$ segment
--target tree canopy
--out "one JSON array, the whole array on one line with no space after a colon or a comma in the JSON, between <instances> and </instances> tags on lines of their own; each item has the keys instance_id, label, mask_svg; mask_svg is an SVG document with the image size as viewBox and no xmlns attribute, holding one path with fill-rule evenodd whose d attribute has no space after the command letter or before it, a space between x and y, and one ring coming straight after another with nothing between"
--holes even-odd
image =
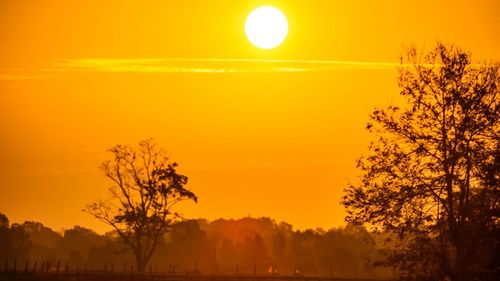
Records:
<instances>
[{"instance_id":1,"label":"tree canopy","mask_svg":"<svg viewBox=\"0 0 500 281\"><path fill-rule=\"evenodd\" d=\"M106 201L102 200L87 205L85 211L114 228L122 240L134 251L138 271L144 271L147 263L151 258L157 246L173 221L180 215L173 211L173 206L184 200L198 201L196 195L185 187L188 181L187 177L178 173L176 169L177 163L170 161L164 150L160 148L151 140L140 141L137 149L124 145L118 145L109 150L113 156L112 160L105 161L102 165L102 169L105 175L114 184L109 189L111 200Z\"/></svg>"},{"instance_id":2,"label":"tree canopy","mask_svg":"<svg viewBox=\"0 0 500 281\"><path fill-rule=\"evenodd\" d=\"M442 280L446 278L453 280L470 280L496 274L487 270L499 265L494 253L498 250L500 200L499 177L500 157L499 106L500 102L499 91L500 80L498 63L473 62L470 54L456 47L438 43L433 50L423 55L413 48L402 58L399 73L399 83L401 94L408 101L405 107L391 106L373 111L367 128L374 138L369 147L369 154L358 161L357 166L361 172L360 180L346 187L343 202L348 212L347 221L370 224L374 227L399 234L401 245L400 251L395 252L391 260L408 279Z\"/></svg>"}]
</instances>

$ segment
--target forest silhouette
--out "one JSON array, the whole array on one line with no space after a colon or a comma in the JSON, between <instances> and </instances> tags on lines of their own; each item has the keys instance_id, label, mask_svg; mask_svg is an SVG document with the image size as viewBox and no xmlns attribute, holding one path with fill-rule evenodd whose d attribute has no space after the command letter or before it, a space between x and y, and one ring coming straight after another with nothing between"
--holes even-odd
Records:
<instances>
[{"instance_id":1,"label":"forest silhouette","mask_svg":"<svg viewBox=\"0 0 500 281\"><path fill-rule=\"evenodd\" d=\"M161 272L174 271L178 274L257 275L310 275L358 278L362 277L387 276L391 271L376 267L369 261L376 257L384 255L384 250L379 247L383 237L372 234L362 227L349 225L344 228L306 230L302 231L294 230L291 225L284 222L278 223L269 218L252 218L248 217L235 220L220 219L210 222L204 219L190 220L174 223L159 244L157 251L149 263L152 269ZM21 224L13 224L9 226L7 217L1 214L0 239L0 253L9 259L9 267L11 271L15 259L22 268L27 260L31 269L36 261L39 267L44 263L50 263L53 267L59 262L73 269L104 270L122 271L125 266L128 272L136 261L133 253L125 243L118 239L119 235L114 231L101 235L89 229L78 226L59 232L53 230L39 222L27 221Z\"/></svg>"}]
</instances>

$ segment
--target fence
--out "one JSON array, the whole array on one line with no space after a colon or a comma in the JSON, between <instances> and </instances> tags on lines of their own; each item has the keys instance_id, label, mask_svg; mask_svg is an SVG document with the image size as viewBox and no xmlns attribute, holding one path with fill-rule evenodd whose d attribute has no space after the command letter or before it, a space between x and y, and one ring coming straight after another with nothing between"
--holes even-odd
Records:
<instances>
[{"instance_id":1,"label":"fence","mask_svg":"<svg viewBox=\"0 0 500 281\"><path fill-rule=\"evenodd\" d=\"M69 281L129 281L221 281L327 281L340 281L344 280L373 281L383 281L383 279L343 278L328 276L303 276L298 274L292 275L264 274L258 274L255 266L253 274L238 274L238 268L235 274L219 274L217 270L212 275L204 275L195 269L191 271L187 270L177 272L175 265L170 265L168 270L164 269L160 271L155 267L150 266L146 272L137 272L133 265L122 264L124 266L117 267L112 263L105 263L102 269L98 270L94 269L89 269L86 265L82 268L78 267L71 268L67 263L58 262L54 264L47 262L40 263L36 261L30 264L29 260L19 265L16 259L10 261L6 258L5 260L4 269L0 274L0 281L6 280L25 281L33 280L38 281L52 280Z\"/></svg>"}]
</instances>

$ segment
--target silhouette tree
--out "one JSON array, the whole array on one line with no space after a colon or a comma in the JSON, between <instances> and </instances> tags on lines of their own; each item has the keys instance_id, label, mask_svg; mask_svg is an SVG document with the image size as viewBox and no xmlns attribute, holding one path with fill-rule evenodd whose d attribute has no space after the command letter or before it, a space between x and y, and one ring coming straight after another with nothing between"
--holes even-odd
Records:
<instances>
[{"instance_id":1,"label":"silhouette tree","mask_svg":"<svg viewBox=\"0 0 500 281\"><path fill-rule=\"evenodd\" d=\"M164 150L160 149L152 140L140 141L139 146L135 148L119 144L110 150L114 158L103 163L102 168L106 177L110 179L114 184L109 190L112 199L107 201L102 200L86 205L85 211L114 228L124 242L133 250L136 260L138 270L143 272L148 262L154 253L157 245L174 219L180 217L171 208L182 200L192 200L197 201L197 196L186 188L187 177L176 172L177 163L169 161Z\"/></svg>"},{"instance_id":2,"label":"silhouette tree","mask_svg":"<svg viewBox=\"0 0 500 281\"><path fill-rule=\"evenodd\" d=\"M89 229L79 226L75 225L72 229L65 230L61 238L58 243L57 247L61 255L66 256L69 260L70 264L77 266L83 266L86 258L93 247L99 247L103 245L107 242L105 237L99 235L93 231Z\"/></svg>"},{"instance_id":3,"label":"silhouette tree","mask_svg":"<svg viewBox=\"0 0 500 281\"><path fill-rule=\"evenodd\" d=\"M413 47L402 60L399 76L401 94L409 104L403 109L394 106L375 110L370 116L371 122L366 127L377 138L369 146L369 155L360 159L356 165L362 172L359 182L347 185L342 202L348 210L347 222L371 223L375 227L398 233L405 251L397 251L390 261L397 264L408 279L443 280L447 278L460 281L476 278L486 280L488 270L498 266L498 242L500 209L499 202L500 141L499 126L499 63L472 63L470 54L455 47L438 43L434 50L422 57ZM436 266L423 270L414 263L425 263L426 259Z\"/></svg>"},{"instance_id":4,"label":"silhouette tree","mask_svg":"<svg viewBox=\"0 0 500 281\"><path fill-rule=\"evenodd\" d=\"M20 259L25 258L29 255L32 245L31 241L29 239L29 235L20 224L16 223L12 224L10 229L11 235L12 257Z\"/></svg>"},{"instance_id":5,"label":"silhouette tree","mask_svg":"<svg viewBox=\"0 0 500 281\"><path fill-rule=\"evenodd\" d=\"M1 213L0 214L0 227L8 228L9 226L9 220L7 216L5 214Z\"/></svg>"},{"instance_id":6,"label":"silhouette tree","mask_svg":"<svg viewBox=\"0 0 500 281\"><path fill-rule=\"evenodd\" d=\"M29 254L31 249L32 244L29 240L29 236L22 226L16 223L9 226L9 220L7 216L1 213L0 214L0 256L3 257L14 259L26 258Z\"/></svg>"},{"instance_id":7,"label":"silhouette tree","mask_svg":"<svg viewBox=\"0 0 500 281\"><path fill-rule=\"evenodd\" d=\"M44 226L42 223L34 221L25 221L22 225L23 228L29 236L32 245L30 253L30 259L35 260L49 261L51 263L57 262L57 260L61 255L59 251L58 246L61 241L61 235L48 227Z\"/></svg>"},{"instance_id":8,"label":"silhouette tree","mask_svg":"<svg viewBox=\"0 0 500 281\"><path fill-rule=\"evenodd\" d=\"M8 217L2 213L0 213L0 257L3 257L11 254L12 240L11 234L9 229L10 225Z\"/></svg>"}]
</instances>

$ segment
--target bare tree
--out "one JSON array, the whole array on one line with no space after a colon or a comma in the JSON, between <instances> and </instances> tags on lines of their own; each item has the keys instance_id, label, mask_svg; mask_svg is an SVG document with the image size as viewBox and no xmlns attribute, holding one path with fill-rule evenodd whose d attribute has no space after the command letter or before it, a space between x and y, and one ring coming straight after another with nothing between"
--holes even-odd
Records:
<instances>
[{"instance_id":1,"label":"bare tree","mask_svg":"<svg viewBox=\"0 0 500 281\"><path fill-rule=\"evenodd\" d=\"M113 227L117 232L122 240L132 249L136 257L137 269L143 273L148 262L154 253L157 245L167 231L172 222L179 217L178 213L172 211L172 207L184 200L192 200L197 202L197 196L186 188L188 178L176 171L177 164L169 160L164 150L160 149L152 140L140 141L137 149L124 145L118 145L109 150L113 155L113 159L104 162L101 167L106 177L112 181L113 186L109 188L111 199L98 201L87 205L84 210L98 219Z\"/></svg>"},{"instance_id":2,"label":"bare tree","mask_svg":"<svg viewBox=\"0 0 500 281\"><path fill-rule=\"evenodd\" d=\"M362 173L359 181L346 187L343 203L348 211L347 221L366 223L400 234L405 247L393 257L406 272L408 279L443 280L447 278L460 281L486 278L479 275L499 265L494 253L499 250L499 239L500 189L499 185L500 149L499 115L500 111L499 88L500 84L499 63L473 63L469 54L457 48L438 44L435 49L422 57L414 49L410 49L400 68L399 83L402 95L406 98L408 103L405 109L393 106L373 111L367 128L377 139L370 144L370 155L359 160L358 167Z\"/></svg>"}]
</instances>

